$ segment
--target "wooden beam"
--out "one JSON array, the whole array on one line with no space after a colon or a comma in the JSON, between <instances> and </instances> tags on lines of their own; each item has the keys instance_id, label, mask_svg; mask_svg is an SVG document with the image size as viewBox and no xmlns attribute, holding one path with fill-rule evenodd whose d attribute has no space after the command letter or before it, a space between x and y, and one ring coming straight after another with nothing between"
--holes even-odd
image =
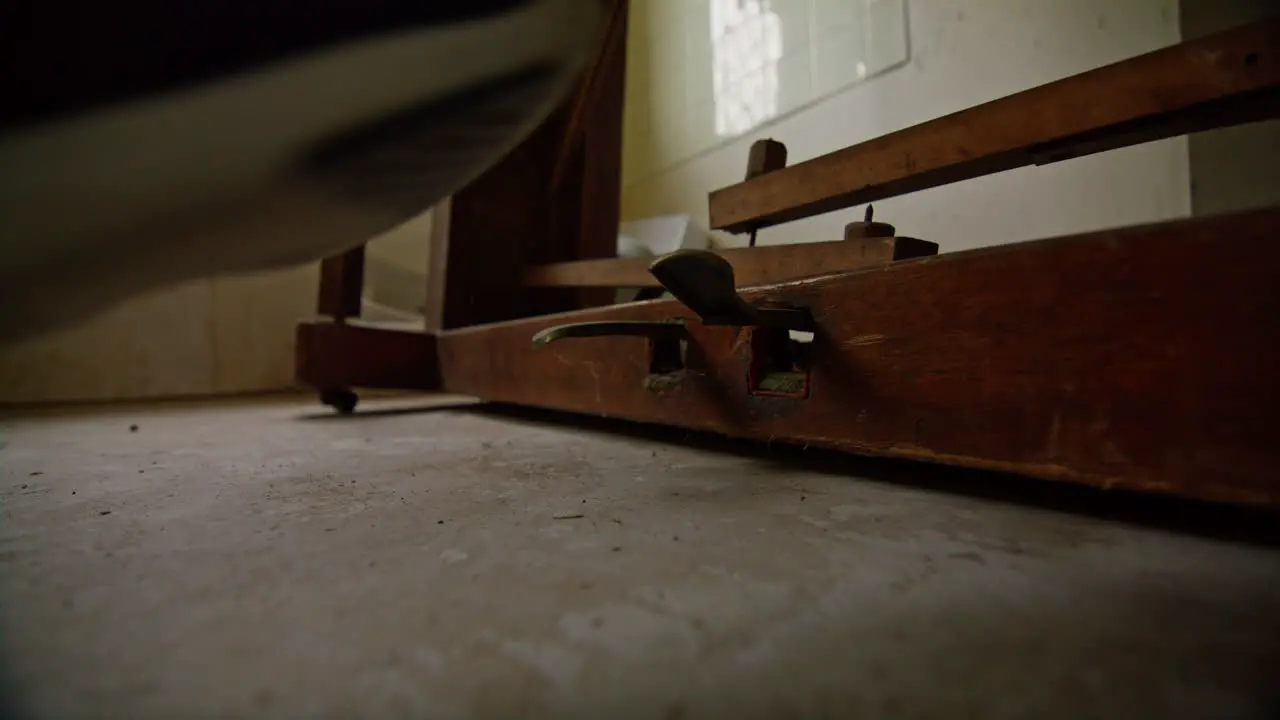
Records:
<instances>
[{"instance_id":1,"label":"wooden beam","mask_svg":"<svg viewBox=\"0 0 1280 720\"><path fill-rule=\"evenodd\" d=\"M321 264L317 304L318 313L339 320L351 317L358 317L361 313L365 258L365 246L361 245L340 255L325 258Z\"/></svg>"},{"instance_id":2,"label":"wooden beam","mask_svg":"<svg viewBox=\"0 0 1280 720\"><path fill-rule=\"evenodd\" d=\"M712 192L708 200L711 228L741 232L1032 164L1042 164L1185 133L1280 116L1280 20L1269 20L1177 45L1012 95L896 132Z\"/></svg>"},{"instance_id":3,"label":"wooden beam","mask_svg":"<svg viewBox=\"0 0 1280 720\"><path fill-rule=\"evenodd\" d=\"M451 198L444 213L439 207L429 262L428 323L430 327L451 328L610 303L614 294L597 290L529 289L520 280L526 267L552 262L613 256L616 252L620 189L622 110L625 64L626 3L615 10L590 75L594 86L568 99L520 145Z\"/></svg>"},{"instance_id":4,"label":"wooden beam","mask_svg":"<svg viewBox=\"0 0 1280 720\"><path fill-rule=\"evenodd\" d=\"M358 325L323 322L305 322L297 325L295 347L295 375L298 383L322 390L357 388L431 390L440 386L436 349L436 336L427 333L395 330Z\"/></svg>"},{"instance_id":5,"label":"wooden beam","mask_svg":"<svg viewBox=\"0 0 1280 720\"><path fill-rule=\"evenodd\" d=\"M801 400L751 389L764 346L740 328L704 326L676 301L643 302L445 332L438 348L444 389L485 399L678 426L730 435L990 469L1096 485L1280 507L1280 445L1275 439L1273 410L1280 395L1280 292L1280 210L1137 227L965 252L745 291L746 299L808 307L819 329L808 351L808 382L777 385L808 394ZM664 349L664 375L652 375L654 341L641 337L565 339L534 349L531 337L546 328L576 321L652 321L678 318L688 323L684 370L670 372L671 348Z\"/></svg>"},{"instance_id":6,"label":"wooden beam","mask_svg":"<svg viewBox=\"0 0 1280 720\"><path fill-rule=\"evenodd\" d=\"M787 280L877 266L889 261L936 255L938 244L907 237L893 238L871 238L854 241L836 241L791 245L725 249L716 251L733 265L739 286L769 284ZM598 287L631 288L661 287L648 270L653 258L617 258L605 260L589 260L549 264L530 268L524 274L524 285L535 287Z\"/></svg>"}]
</instances>

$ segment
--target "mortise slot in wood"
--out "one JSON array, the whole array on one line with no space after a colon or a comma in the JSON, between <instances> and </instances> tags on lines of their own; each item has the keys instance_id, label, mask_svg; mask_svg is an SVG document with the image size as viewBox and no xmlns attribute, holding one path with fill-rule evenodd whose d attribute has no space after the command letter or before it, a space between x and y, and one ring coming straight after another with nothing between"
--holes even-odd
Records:
<instances>
[{"instance_id":1,"label":"mortise slot in wood","mask_svg":"<svg viewBox=\"0 0 1280 720\"><path fill-rule=\"evenodd\" d=\"M650 364L649 371L650 375L660 375L680 372L685 369L685 361L687 353L687 340L671 336L655 337L649 340Z\"/></svg>"},{"instance_id":2,"label":"mortise slot in wood","mask_svg":"<svg viewBox=\"0 0 1280 720\"><path fill-rule=\"evenodd\" d=\"M810 370L811 365L810 354L814 333L762 327L751 330L751 354L748 387L751 395L803 399L809 396Z\"/></svg>"},{"instance_id":3,"label":"mortise slot in wood","mask_svg":"<svg viewBox=\"0 0 1280 720\"><path fill-rule=\"evenodd\" d=\"M678 340L684 337L684 325L682 320L662 320L660 321L596 321L572 323L549 327L534 334L532 338L532 346L537 347L544 346L556 341L569 338L590 338L628 336Z\"/></svg>"},{"instance_id":4,"label":"mortise slot in wood","mask_svg":"<svg viewBox=\"0 0 1280 720\"><path fill-rule=\"evenodd\" d=\"M643 382L644 388L650 392L661 393L674 390L680 386L684 379L688 346L686 339L670 337L654 337L649 340L649 371Z\"/></svg>"}]
</instances>

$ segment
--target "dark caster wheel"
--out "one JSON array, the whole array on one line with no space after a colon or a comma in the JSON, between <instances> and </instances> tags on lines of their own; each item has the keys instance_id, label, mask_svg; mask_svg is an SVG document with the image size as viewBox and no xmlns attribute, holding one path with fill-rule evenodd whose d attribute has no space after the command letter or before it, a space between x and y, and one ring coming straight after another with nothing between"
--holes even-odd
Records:
<instances>
[{"instance_id":1,"label":"dark caster wheel","mask_svg":"<svg viewBox=\"0 0 1280 720\"><path fill-rule=\"evenodd\" d=\"M353 413L358 403L358 395L350 389L342 388L338 389L329 389L320 391L320 399L322 403L333 408L339 413L345 415Z\"/></svg>"}]
</instances>

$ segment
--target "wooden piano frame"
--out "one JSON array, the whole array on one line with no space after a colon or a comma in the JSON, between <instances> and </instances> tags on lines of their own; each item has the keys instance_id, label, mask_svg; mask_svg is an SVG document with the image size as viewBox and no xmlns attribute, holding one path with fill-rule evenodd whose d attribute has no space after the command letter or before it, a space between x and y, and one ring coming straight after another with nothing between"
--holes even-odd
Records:
<instances>
[{"instance_id":1,"label":"wooden piano frame","mask_svg":"<svg viewBox=\"0 0 1280 720\"><path fill-rule=\"evenodd\" d=\"M339 409L350 410L358 387L440 390L483 399L880 456L1001 470L1029 476L1257 506L1280 506L1280 446L1269 420L1280 397L1280 210L1273 209L1096 232L934 256L932 243L853 232L843 242L720 251L735 273L747 309L785 308L808 314L812 331L798 336L761 325L712 322L675 298L611 305L614 287L658 286L643 262L616 258L625 10L615 16L598 60L576 97L504 161L436 210L426 330L394 331L358 324L362 249L325 261L320 293L321 320L298 327L298 378ZM1266 21L1174 46L994 101L787 167L765 162L745 181L709 194L711 227L739 233L1022 166L1038 165L1180 134L1280 116L1280 22ZM548 343L532 343L536 333L585 323L611 323ZM766 389L759 379L776 370L793 374L798 382Z\"/></svg>"}]
</instances>

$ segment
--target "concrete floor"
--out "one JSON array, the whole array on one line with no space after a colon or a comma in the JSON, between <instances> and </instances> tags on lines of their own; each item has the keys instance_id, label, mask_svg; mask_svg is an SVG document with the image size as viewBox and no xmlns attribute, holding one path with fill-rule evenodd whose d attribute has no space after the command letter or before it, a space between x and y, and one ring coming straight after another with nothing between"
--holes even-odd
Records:
<instances>
[{"instance_id":1,"label":"concrete floor","mask_svg":"<svg viewBox=\"0 0 1280 720\"><path fill-rule=\"evenodd\" d=\"M643 718L1276 717L1280 661L1280 554L1272 549L806 467L771 458L461 410L316 418L317 406L309 399L44 415L0 422L2 654L8 713L33 717Z\"/></svg>"}]
</instances>

